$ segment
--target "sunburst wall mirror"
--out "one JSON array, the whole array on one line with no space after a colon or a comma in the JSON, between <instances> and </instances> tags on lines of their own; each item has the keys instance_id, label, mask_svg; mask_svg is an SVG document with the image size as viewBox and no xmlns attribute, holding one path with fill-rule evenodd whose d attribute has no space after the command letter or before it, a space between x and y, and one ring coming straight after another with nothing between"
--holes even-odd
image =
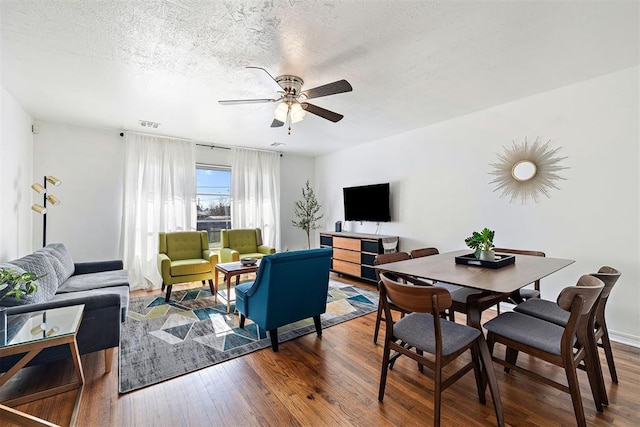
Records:
<instances>
[{"instance_id":1,"label":"sunburst wall mirror","mask_svg":"<svg viewBox=\"0 0 640 427\"><path fill-rule=\"evenodd\" d=\"M569 168L560 164L568 157L557 157L556 154L561 147L553 148L549 147L551 141L542 144L537 138L532 144L525 139L523 143L513 142L511 147L504 147L504 154L498 154L498 162L490 164L495 169L489 173L496 177L490 182L495 185L494 191L501 191L500 197L510 197L510 203L520 198L523 205L530 199L537 203L541 195L550 198L550 189L559 189L554 182L564 178L558 175L559 171Z\"/></svg>"}]
</instances>

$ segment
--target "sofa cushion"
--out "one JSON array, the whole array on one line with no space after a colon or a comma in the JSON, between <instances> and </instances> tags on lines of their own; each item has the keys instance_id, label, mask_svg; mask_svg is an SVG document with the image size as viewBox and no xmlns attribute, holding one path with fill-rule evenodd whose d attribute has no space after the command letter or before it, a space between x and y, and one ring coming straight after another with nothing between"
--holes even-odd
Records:
<instances>
[{"instance_id":1,"label":"sofa cushion","mask_svg":"<svg viewBox=\"0 0 640 427\"><path fill-rule=\"evenodd\" d=\"M52 243L41 249L48 251L54 258L60 261L62 268L62 272L59 278L59 283L63 282L72 275L74 274L74 262L69 252L64 244L60 243Z\"/></svg>"},{"instance_id":2,"label":"sofa cushion","mask_svg":"<svg viewBox=\"0 0 640 427\"><path fill-rule=\"evenodd\" d=\"M91 289L82 291L63 293L59 293L54 296L51 301L53 303L70 300L69 301L81 298L100 298L105 295L115 294L120 297L121 317L122 322L126 320L127 313L129 302L129 288L128 283L124 286L114 286L107 288Z\"/></svg>"},{"instance_id":3,"label":"sofa cushion","mask_svg":"<svg viewBox=\"0 0 640 427\"><path fill-rule=\"evenodd\" d=\"M58 280L52 265L45 254L39 253L40 254L33 253L22 258L6 263L0 264L0 267L12 270L20 274L27 272L45 276L39 279L35 282L38 287L37 291L28 295L24 295L18 300L13 296L4 297L0 300L3 306L12 306L46 302L50 300L57 291L58 284ZM0 298L11 290L7 288L0 292Z\"/></svg>"},{"instance_id":4,"label":"sofa cushion","mask_svg":"<svg viewBox=\"0 0 640 427\"><path fill-rule=\"evenodd\" d=\"M172 260L170 270L171 276L183 276L211 272L212 269L211 264L208 260L198 259L187 259L183 260L173 261Z\"/></svg>"},{"instance_id":5,"label":"sofa cushion","mask_svg":"<svg viewBox=\"0 0 640 427\"><path fill-rule=\"evenodd\" d=\"M58 289L57 294L61 294L75 292L120 286L129 286L128 274L126 270L114 270L108 271L70 276Z\"/></svg>"},{"instance_id":6,"label":"sofa cushion","mask_svg":"<svg viewBox=\"0 0 640 427\"><path fill-rule=\"evenodd\" d=\"M59 284L63 283L69 276L66 273L66 271L61 261L54 255L54 251L50 248L45 247L37 250L34 254L43 254L48 260L51 264L58 283Z\"/></svg>"}]
</instances>

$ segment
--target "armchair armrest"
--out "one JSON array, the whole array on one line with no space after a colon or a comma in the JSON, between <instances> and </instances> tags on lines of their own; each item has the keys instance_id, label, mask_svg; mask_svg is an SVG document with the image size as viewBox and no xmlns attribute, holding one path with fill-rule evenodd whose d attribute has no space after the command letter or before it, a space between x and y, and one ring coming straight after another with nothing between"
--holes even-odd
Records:
<instances>
[{"instance_id":1,"label":"armchair armrest","mask_svg":"<svg viewBox=\"0 0 640 427\"><path fill-rule=\"evenodd\" d=\"M221 248L220 251L220 262L223 263L230 262L239 261L239 252L236 250L229 248Z\"/></svg>"},{"instance_id":2,"label":"armchair armrest","mask_svg":"<svg viewBox=\"0 0 640 427\"><path fill-rule=\"evenodd\" d=\"M164 253L160 253L157 257L158 269L160 272L163 279L164 280L170 278L171 276L170 274L171 262L170 258L165 254Z\"/></svg>"},{"instance_id":3,"label":"armchair armrest","mask_svg":"<svg viewBox=\"0 0 640 427\"><path fill-rule=\"evenodd\" d=\"M203 259L208 259L211 263L213 269L218 262L218 254L212 250L206 249L208 250L203 250Z\"/></svg>"},{"instance_id":4,"label":"armchair armrest","mask_svg":"<svg viewBox=\"0 0 640 427\"><path fill-rule=\"evenodd\" d=\"M109 261L87 262L78 263L74 263L75 270L74 275L88 274L93 273L108 271L121 270L123 269L123 260L111 260Z\"/></svg>"},{"instance_id":5,"label":"armchair armrest","mask_svg":"<svg viewBox=\"0 0 640 427\"><path fill-rule=\"evenodd\" d=\"M274 254L275 252L275 248L264 245L260 245L256 248L258 249L258 253L267 254Z\"/></svg>"}]
</instances>

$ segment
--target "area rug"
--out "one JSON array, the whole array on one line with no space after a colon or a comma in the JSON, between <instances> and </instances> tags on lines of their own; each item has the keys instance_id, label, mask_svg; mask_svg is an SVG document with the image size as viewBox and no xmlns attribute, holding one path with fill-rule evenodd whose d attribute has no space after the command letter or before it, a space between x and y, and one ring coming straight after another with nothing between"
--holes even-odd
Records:
<instances>
[{"instance_id":1,"label":"area rug","mask_svg":"<svg viewBox=\"0 0 640 427\"><path fill-rule=\"evenodd\" d=\"M243 329L237 328L237 315L226 313L226 301L220 297L217 304L208 288L172 292L172 299L166 304L163 295L131 298L127 320L121 325L121 341L119 351L119 393L125 393L154 384L271 346L267 333L248 321ZM330 280L327 302L327 312L320 317L323 329L375 311L377 307L378 293ZM315 328L311 318L277 329L280 343L314 332Z\"/></svg>"}]
</instances>

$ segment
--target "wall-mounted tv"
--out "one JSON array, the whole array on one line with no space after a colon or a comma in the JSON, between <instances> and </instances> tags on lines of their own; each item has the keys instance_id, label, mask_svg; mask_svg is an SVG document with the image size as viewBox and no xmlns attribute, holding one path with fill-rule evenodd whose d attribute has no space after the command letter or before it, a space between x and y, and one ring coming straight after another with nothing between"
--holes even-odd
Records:
<instances>
[{"instance_id":1,"label":"wall-mounted tv","mask_svg":"<svg viewBox=\"0 0 640 427\"><path fill-rule=\"evenodd\" d=\"M358 221L387 222L391 221L389 201L390 201L389 183L380 184L352 187L343 188L344 206L345 221Z\"/></svg>"}]
</instances>

